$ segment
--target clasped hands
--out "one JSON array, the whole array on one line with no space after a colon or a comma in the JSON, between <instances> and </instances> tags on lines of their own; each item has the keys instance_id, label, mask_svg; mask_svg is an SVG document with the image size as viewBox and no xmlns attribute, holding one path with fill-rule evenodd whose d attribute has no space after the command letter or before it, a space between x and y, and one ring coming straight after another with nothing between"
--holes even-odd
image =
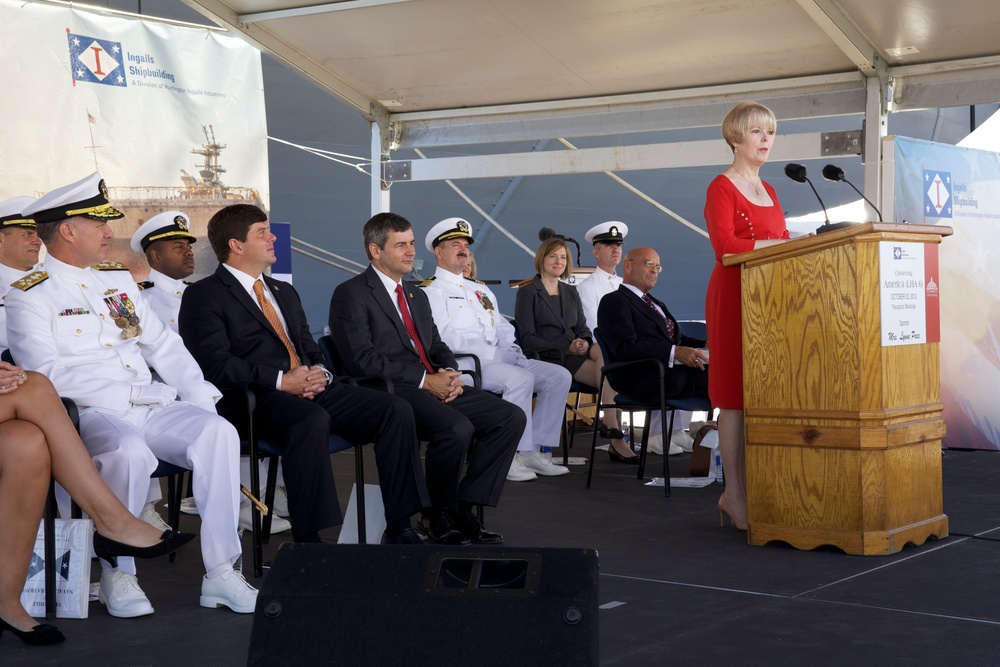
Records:
<instances>
[{"instance_id":1,"label":"clasped hands","mask_svg":"<svg viewBox=\"0 0 1000 667\"><path fill-rule=\"evenodd\" d=\"M587 354L589 350L590 345L585 339L575 338L570 344L566 351L567 354L574 356L582 356Z\"/></svg>"},{"instance_id":2,"label":"clasped hands","mask_svg":"<svg viewBox=\"0 0 1000 667\"><path fill-rule=\"evenodd\" d=\"M292 370L283 373L281 379L281 390L306 399L312 400L327 387L327 375L320 366L311 366L301 365Z\"/></svg>"},{"instance_id":3,"label":"clasped hands","mask_svg":"<svg viewBox=\"0 0 1000 667\"><path fill-rule=\"evenodd\" d=\"M27 377L26 373L19 367L4 361L0 361L0 395L10 393L15 390L26 381Z\"/></svg>"},{"instance_id":4,"label":"clasped hands","mask_svg":"<svg viewBox=\"0 0 1000 667\"><path fill-rule=\"evenodd\" d=\"M684 346L676 346L674 352L674 359L675 363L680 363L684 365L703 370L708 363L708 354L707 350L700 349Z\"/></svg>"},{"instance_id":5,"label":"clasped hands","mask_svg":"<svg viewBox=\"0 0 1000 667\"><path fill-rule=\"evenodd\" d=\"M448 403L452 401L464 392L464 382L460 381L461 372L453 370L441 368L435 374L427 373L424 378L423 388L443 402Z\"/></svg>"}]
</instances>

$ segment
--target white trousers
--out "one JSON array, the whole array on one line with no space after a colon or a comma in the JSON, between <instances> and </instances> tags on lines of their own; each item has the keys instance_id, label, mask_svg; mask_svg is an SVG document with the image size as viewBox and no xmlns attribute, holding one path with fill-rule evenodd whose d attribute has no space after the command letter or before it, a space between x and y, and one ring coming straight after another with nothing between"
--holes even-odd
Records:
<instances>
[{"instance_id":1,"label":"white trousers","mask_svg":"<svg viewBox=\"0 0 1000 667\"><path fill-rule=\"evenodd\" d=\"M504 400L521 407L527 418L527 423L517 449L521 453L530 453L542 446L558 447L562 425L565 419L565 405L572 377L568 370L559 365L528 358L526 368L503 362L488 362L482 365L482 381L484 390L501 395ZM532 411L532 398L536 394Z\"/></svg>"},{"instance_id":2,"label":"white trousers","mask_svg":"<svg viewBox=\"0 0 1000 667\"><path fill-rule=\"evenodd\" d=\"M82 410L80 417L81 437L106 484L132 513L138 516L146 503L150 485L150 475L157 467L159 459L191 470L193 492L201 517L200 541L205 569L209 570L236 559L242 552L237 532L240 497L239 484L239 439L235 428L225 419L192 404L177 402L165 408L134 407L124 414L97 410ZM135 574L134 559L118 558L118 569Z\"/></svg>"}]
</instances>

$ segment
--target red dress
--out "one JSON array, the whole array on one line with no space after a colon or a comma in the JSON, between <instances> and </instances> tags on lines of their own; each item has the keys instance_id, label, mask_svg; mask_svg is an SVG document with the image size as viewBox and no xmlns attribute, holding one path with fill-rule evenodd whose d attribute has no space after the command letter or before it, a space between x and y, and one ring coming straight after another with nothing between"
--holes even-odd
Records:
<instances>
[{"instance_id":1,"label":"red dress","mask_svg":"<svg viewBox=\"0 0 1000 667\"><path fill-rule=\"evenodd\" d=\"M710 361L708 368L709 394L712 405L717 408L743 410L742 319L740 285L740 266L725 267L722 263L723 255L747 252L753 249L756 240L789 238L783 213L775 192L769 184L762 183L773 201L773 206L759 206L748 201L727 176L719 175L710 183L706 195L705 219L716 262L708 285L705 308Z\"/></svg>"}]
</instances>

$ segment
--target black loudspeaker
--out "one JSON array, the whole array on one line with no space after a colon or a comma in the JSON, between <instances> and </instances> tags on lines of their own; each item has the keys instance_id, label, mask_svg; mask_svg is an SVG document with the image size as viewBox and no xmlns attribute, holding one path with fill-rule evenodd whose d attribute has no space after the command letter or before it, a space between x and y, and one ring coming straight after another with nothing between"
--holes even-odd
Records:
<instances>
[{"instance_id":1,"label":"black loudspeaker","mask_svg":"<svg viewBox=\"0 0 1000 667\"><path fill-rule=\"evenodd\" d=\"M279 665L463 665L598 665L598 560L596 550L533 548L286 544L281 547L260 590L253 622L248 664L252 666Z\"/></svg>"}]
</instances>

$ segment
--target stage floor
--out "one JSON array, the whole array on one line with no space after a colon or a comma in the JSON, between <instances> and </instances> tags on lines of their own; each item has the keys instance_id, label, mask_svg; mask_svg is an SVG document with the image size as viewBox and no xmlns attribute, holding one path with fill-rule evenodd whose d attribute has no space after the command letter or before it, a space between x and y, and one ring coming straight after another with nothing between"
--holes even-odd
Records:
<instances>
[{"instance_id":1,"label":"stage floor","mask_svg":"<svg viewBox=\"0 0 1000 667\"><path fill-rule=\"evenodd\" d=\"M950 520L950 536L885 557L847 556L832 547L802 552L781 544L748 546L744 532L719 526L715 504L722 487L676 488L668 500L661 489L637 482L634 467L612 463L599 451L592 490L585 489L585 466L573 467L569 476L506 484L500 506L486 513L486 525L505 534L507 547L587 547L599 551L600 665L725 664L770 665L1000 664L1000 452L944 451L944 509ZM26 665L121 666L233 666L246 664L253 616L198 607L202 565L196 543L183 550L172 565L166 558L139 564L139 581L157 611L149 617L127 620L111 618L99 602L91 602L89 619L53 621L69 637L58 647L27 648L8 633L0 641L0 663L6 667ZM332 456L344 509L353 479L353 453ZM687 454L669 458L674 476L687 475ZM425 641L448 647L447 627L434 629ZM306 632L326 634L338 619L324 618ZM517 639L503 631L503 619L497 619L496 645ZM580 436L571 452L580 456L589 446L589 437ZM284 536L278 535L265 548L265 559L272 557ZM375 481L374 459L369 451L366 462L369 483ZM651 455L647 472L659 473L661 458ZM197 531L196 517L184 517L182 528ZM361 657L342 656L344 664L367 664ZM325 541L336 543L337 529L323 535ZM249 568L249 536L244 536L245 556ZM476 665L474 656L461 656L462 664ZM393 642L391 629L383 641Z\"/></svg>"}]
</instances>

